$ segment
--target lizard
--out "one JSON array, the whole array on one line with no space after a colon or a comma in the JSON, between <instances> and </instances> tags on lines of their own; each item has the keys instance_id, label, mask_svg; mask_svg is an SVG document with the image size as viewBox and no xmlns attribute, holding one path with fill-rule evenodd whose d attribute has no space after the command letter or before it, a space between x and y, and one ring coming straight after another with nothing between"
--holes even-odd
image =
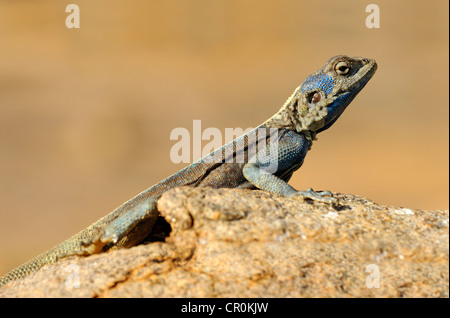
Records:
<instances>
[{"instance_id":1,"label":"lizard","mask_svg":"<svg viewBox=\"0 0 450 318\"><path fill-rule=\"evenodd\" d=\"M0 279L0 286L28 275L40 269L43 265L54 263L66 257L76 255L89 255L104 252L112 248L127 248L140 243L151 231L158 217L156 201L167 190L180 186L226 188L259 189L280 196L305 199L327 204L335 205L337 201L330 191L317 192L312 189L298 191L288 184L293 172L299 169L318 134L332 126L355 97L372 77L377 69L376 61L368 58L337 55L328 60L324 66L306 78L294 91L277 113L253 130L218 149L137 195L86 228L63 242L13 270Z\"/></svg>"}]
</instances>

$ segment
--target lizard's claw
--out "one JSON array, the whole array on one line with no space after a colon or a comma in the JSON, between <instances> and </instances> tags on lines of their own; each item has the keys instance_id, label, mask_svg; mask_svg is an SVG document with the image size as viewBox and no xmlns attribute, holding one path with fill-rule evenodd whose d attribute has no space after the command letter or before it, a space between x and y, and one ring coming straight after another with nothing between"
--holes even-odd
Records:
<instances>
[{"instance_id":1,"label":"lizard's claw","mask_svg":"<svg viewBox=\"0 0 450 318\"><path fill-rule=\"evenodd\" d=\"M301 196L304 199L308 199L313 200L319 202L330 204L334 204L337 203L337 199L333 197L332 193L329 191L321 191L317 192L315 191L311 188L307 189L309 190L303 191L298 191L288 196L293 197Z\"/></svg>"},{"instance_id":2,"label":"lizard's claw","mask_svg":"<svg viewBox=\"0 0 450 318\"><path fill-rule=\"evenodd\" d=\"M82 244L84 253L88 254L89 255L95 254L103 252L107 250L112 246L114 245L114 243L107 240L102 239L102 232L101 235L99 235L88 242L83 242Z\"/></svg>"}]
</instances>

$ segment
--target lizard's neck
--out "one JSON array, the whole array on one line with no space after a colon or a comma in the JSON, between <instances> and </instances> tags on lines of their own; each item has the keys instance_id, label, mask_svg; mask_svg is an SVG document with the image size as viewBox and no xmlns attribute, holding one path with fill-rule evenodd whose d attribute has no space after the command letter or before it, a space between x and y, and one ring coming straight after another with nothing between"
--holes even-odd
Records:
<instances>
[{"instance_id":1,"label":"lizard's neck","mask_svg":"<svg viewBox=\"0 0 450 318\"><path fill-rule=\"evenodd\" d=\"M308 126L299 118L298 113L298 96L297 92L300 88L299 86L293 93L286 101L284 105L281 107L277 113L263 123L264 126L268 128L276 128L280 129L283 128L293 130L302 135L308 140L310 149L313 141L316 140L316 133L310 130Z\"/></svg>"}]
</instances>

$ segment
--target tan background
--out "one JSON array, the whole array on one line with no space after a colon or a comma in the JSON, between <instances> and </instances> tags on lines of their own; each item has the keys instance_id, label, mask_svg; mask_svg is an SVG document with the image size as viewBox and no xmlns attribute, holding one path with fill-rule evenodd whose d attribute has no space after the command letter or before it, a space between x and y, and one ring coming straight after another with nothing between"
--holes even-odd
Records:
<instances>
[{"instance_id":1,"label":"tan background","mask_svg":"<svg viewBox=\"0 0 450 318\"><path fill-rule=\"evenodd\" d=\"M379 65L377 74L334 126L320 135L302 168L294 176L290 184L299 189L312 188L363 195L379 203L424 209L449 209L449 180L448 1L375 1L381 9L381 29L367 29L365 7L372 1L308 1L218 0L122 1L102 0L0 1L0 274L75 233L136 194L183 167L170 163L169 152L174 143L169 138L171 129L185 127L192 131L192 120L201 119L203 128L249 127L257 125L272 115L305 77L323 65L332 55L343 54L375 58ZM81 29L65 28L65 6L70 3L79 4L81 12Z\"/></svg>"}]
</instances>

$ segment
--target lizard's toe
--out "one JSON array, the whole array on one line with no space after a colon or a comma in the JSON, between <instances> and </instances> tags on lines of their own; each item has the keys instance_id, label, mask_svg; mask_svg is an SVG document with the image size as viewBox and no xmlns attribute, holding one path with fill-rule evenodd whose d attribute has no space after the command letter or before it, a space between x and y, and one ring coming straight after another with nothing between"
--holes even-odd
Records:
<instances>
[{"instance_id":1,"label":"lizard's toe","mask_svg":"<svg viewBox=\"0 0 450 318\"><path fill-rule=\"evenodd\" d=\"M338 200L334 197L330 191L321 191L317 192L315 191L311 188L307 189L309 190L303 191L297 191L289 196L294 197L300 196L304 199L309 199L318 202L329 204L336 204Z\"/></svg>"},{"instance_id":2,"label":"lizard's toe","mask_svg":"<svg viewBox=\"0 0 450 318\"><path fill-rule=\"evenodd\" d=\"M82 242L83 250L86 254L95 254L103 252L107 250L113 246L116 243L112 241L105 238L104 239L102 234L98 235L90 241L88 242Z\"/></svg>"}]
</instances>

